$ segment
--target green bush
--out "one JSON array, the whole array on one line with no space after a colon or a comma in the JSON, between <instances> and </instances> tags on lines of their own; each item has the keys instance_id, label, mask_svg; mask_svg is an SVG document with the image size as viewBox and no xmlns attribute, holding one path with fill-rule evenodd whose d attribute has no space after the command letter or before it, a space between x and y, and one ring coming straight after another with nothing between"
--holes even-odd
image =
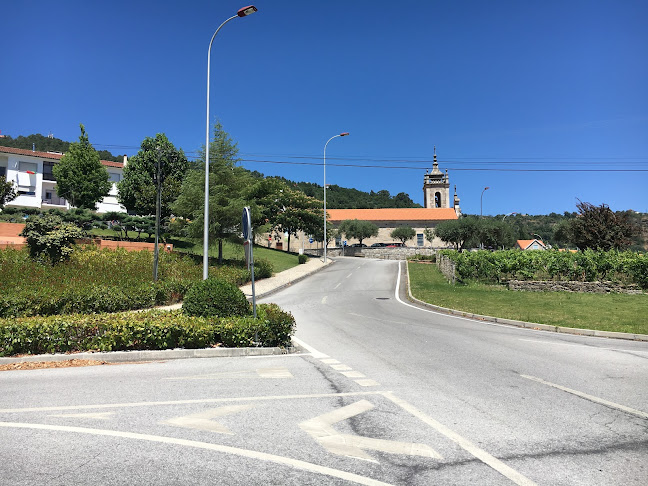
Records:
<instances>
[{"instance_id":1,"label":"green bush","mask_svg":"<svg viewBox=\"0 0 648 486\"><path fill-rule=\"evenodd\" d=\"M85 236L85 232L75 224L63 221L62 218L54 214L45 214L31 217L26 220L25 227L20 236L26 237L26 242L32 257L39 260L53 264L68 260L73 250L72 247L76 239L81 238Z\"/></svg>"},{"instance_id":2,"label":"green bush","mask_svg":"<svg viewBox=\"0 0 648 486\"><path fill-rule=\"evenodd\" d=\"M273 273L273 267L272 263L268 260L264 258L255 259L254 263L255 271L255 278L268 278L272 277Z\"/></svg>"},{"instance_id":3,"label":"green bush","mask_svg":"<svg viewBox=\"0 0 648 486\"><path fill-rule=\"evenodd\" d=\"M78 314L11 319L0 319L0 356L11 356L19 354L65 353L91 351L156 350L178 348L196 349L222 345L230 347L257 345L286 347L290 345L290 338L294 331L295 323L291 314L283 311L273 304L260 304L258 308L258 318L247 317L207 318L188 316L179 311L154 311L83 315ZM258 343L254 343L255 333L258 337Z\"/></svg>"},{"instance_id":4,"label":"green bush","mask_svg":"<svg viewBox=\"0 0 648 486\"><path fill-rule=\"evenodd\" d=\"M440 254L447 256L455 263L457 276L461 281L474 280L486 282L500 282L514 279L523 280L592 281L609 280L625 284L637 284L644 289L648 288L648 256L640 253L614 250L606 251L585 250L574 253L553 250L541 251L522 251L521 250L461 252L442 250Z\"/></svg>"},{"instance_id":5,"label":"green bush","mask_svg":"<svg viewBox=\"0 0 648 486\"><path fill-rule=\"evenodd\" d=\"M308 256L304 254L299 254L298 257L298 263L301 264L305 264L308 260Z\"/></svg>"},{"instance_id":6,"label":"green bush","mask_svg":"<svg viewBox=\"0 0 648 486\"><path fill-rule=\"evenodd\" d=\"M190 316L211 317L247 316L251 314L251 307L244 294L238 287L224 280L210 278L196 283L187 291L183 304L183 309L184 313Z\"/></svg>"}]
</instances>

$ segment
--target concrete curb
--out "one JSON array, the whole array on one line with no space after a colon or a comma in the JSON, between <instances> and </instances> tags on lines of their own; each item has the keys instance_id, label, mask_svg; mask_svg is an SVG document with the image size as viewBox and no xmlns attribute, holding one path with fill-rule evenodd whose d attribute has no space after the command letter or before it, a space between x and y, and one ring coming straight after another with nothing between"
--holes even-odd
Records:
<instances>
[{"instance_id":1,"label":"concrete curb","mask_svg":"<svg viewBox=\"0 0 648 486\"><path fill-rule=\"evenodd\" d=\"M617 332L603 331L588 329L572 328L528 322L482 315L441 307L418 300L412 295L409 274L409 270L406 262L408 300L413 303L423 307L429 308L438 312L472 319L478 321L484 321L524 328L576 335L589 336L648 342L648 335Z\"/></svg>"},{"instance_id":2,"label":"concrete curb","mask_svg":"<svg viewBox=\"0 0 648 486\"><path fill-rule=\"evenodd\" d=\"M263 356L290 354L296 352L295 348L283 348L275 347L265 348L261 347L243 348L215 348L191 349L154 350L132 351L98 352L88 352L68 354L55 354L33 355L17 357L0 357L0 365L6 364L26 362L65 361L74 359L103 361L117 363L139 362L146 361L163 361L175 359L228 357Z\"/></svg>"}]
</instances>

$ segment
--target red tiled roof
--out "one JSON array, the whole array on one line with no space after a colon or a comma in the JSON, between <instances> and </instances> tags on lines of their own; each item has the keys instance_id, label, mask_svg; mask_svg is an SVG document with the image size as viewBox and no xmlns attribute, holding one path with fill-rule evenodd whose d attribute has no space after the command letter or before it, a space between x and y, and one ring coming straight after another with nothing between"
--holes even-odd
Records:
<instances>
[{"instance_id":1,"label":"red tiled roof","mask_svg":"<svg viewBox=\"0 0 648 486\"><path fill-rule=\"evenodd\" d=\"M335 222L351 219L356 219L366 221L435 221L456 220L457 216L454 208L382 208L380 209L327 209L330 221Z\"/></svg>"},{"instance_id":2,"label":"red tiled roof","mask_svg":"<svg viewBox=\"0 0 648 486\"><path fill-rule=\"evenodd\" d=\"M525 249L531 246L536 241L544 247L546 247L546 245L540 240L534 239L532 240L517 240L517 244L521 249Z\"/></svg>"},{"instance_id":3,"label":"red tiled roof","mask_svg":"<svg viewBox=\"0 0 648 486\"><path fill-rule=\"evenodd\" d=\"M0 153L8 153L12 154L29 156L33 157L40 158L55 160L60 160L63 154L28 150L30 149L23 149L10 147L0 146ZM101 160L102 165L109 167L122 168L124 163L111 161Z\"/></svg>"}]
</instances>

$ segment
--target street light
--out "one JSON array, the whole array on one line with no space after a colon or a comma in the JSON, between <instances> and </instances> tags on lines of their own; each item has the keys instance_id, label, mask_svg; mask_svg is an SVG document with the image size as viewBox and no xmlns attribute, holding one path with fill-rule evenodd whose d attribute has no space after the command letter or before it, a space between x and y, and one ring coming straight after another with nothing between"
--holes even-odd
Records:
<instances>
[{"instance_id":1,"label":"street light","mask_svg":"<svg viewBox=\"0 0 648 486\"><path fill-rule=\"evenodd\" d=\"M510 215L515 215L519 213L516 212L513 212L505 214L503 218L502 217L502 221L504 221L506 217Z\"/></svg>"},{"instance_id":2,"label":"street light","mask_svg":"<svg viewBox=\"0 0 648 486\"><path fill-rule=\"evenodd\" d=\"M326 143L324 149L324 159L323 157L324 165L324 226L324 232L323 236L324 246L324 263L327 263L327 226L326 203L326 149L328 144L332 139L349 135L349 132L345 132L334 136L329 139Z\"/></svg>"},{"instance_id":3,"label":"street light","mask_svg":"<svg viewBox=\"0 0 648 486\"><path fill-rule=\"evenodd\" d=\"M481 194L480 203L480 218L483 218L483 195L485 191L489 189L488 185L487 187L484 188Z\"/></svg>"},{"instance_id":4,"label":"street light","mask_svg":"<svg viewBox=\"0 0 648 486\"><path fill-rule=\"evenodd\" d=\"M209 242L208 237L209 215L209 155L210 121L209 117L210 87L210 67L211 47L216 36L222 27L230 21L238 17L245 17L257 11L255 6L251 5L238 10L237 14L224 21L218 28L213 35L209 44L207 59L207 85L206 108L206 132L205 165L205 188L204 211L204 226L203 269L203 280L208 279L208 252Z\"/></svg>"}]
</instances>

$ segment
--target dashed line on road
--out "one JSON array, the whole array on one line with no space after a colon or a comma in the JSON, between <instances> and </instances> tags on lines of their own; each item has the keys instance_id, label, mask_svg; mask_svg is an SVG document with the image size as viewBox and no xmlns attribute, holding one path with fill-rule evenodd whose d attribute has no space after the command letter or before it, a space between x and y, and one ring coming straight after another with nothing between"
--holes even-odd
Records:
<instances>
[{"instance_id":1,"label":"dashed line on road","mask_svg":"<svg viewBox=\"0 0 648 486\"><path fill-rule=\"evenodd\" d=\"M628 413L644 419L648 419L648 413L606 400L595 396L546 381L540 378L528 375L520 374L521 377L558 389L596 403Z\"/></svg>"}]
</instances>

